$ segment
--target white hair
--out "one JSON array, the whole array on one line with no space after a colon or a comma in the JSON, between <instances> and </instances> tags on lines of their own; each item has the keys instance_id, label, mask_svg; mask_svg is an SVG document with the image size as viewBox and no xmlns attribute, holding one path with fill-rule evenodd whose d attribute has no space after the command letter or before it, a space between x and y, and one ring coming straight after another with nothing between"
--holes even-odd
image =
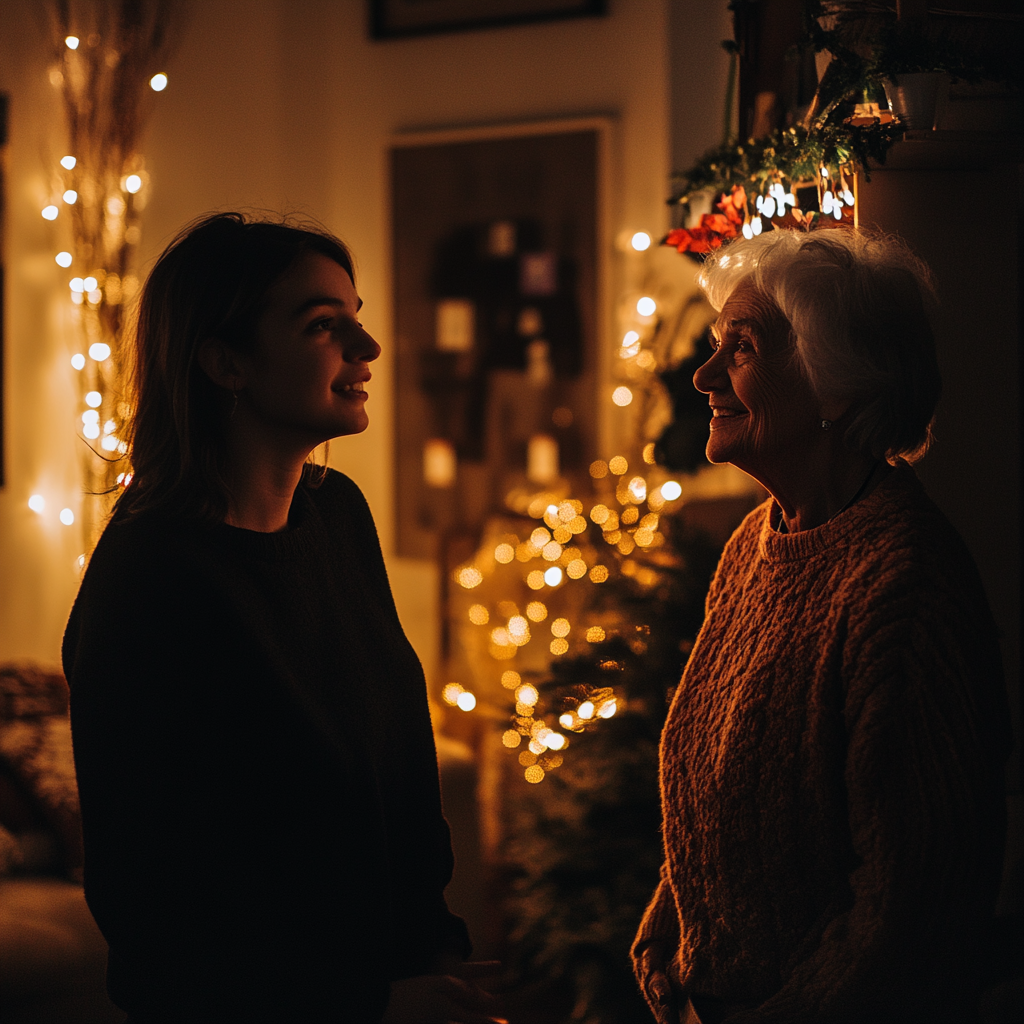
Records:
<instances>
[{"instance_id":1,"label":"white hair","mask_svg":"<svg viewBox=\"0 0 1024 1024\"><path fill-rule=\"evenodd\" d=\"M877 458L914 460L924 454L930 442L930 426L941 388L933 334L926 309L935 297L930 270L900 239L875 232L838 228L811 232L777 230L727 244L707 258L698 280L712 305L719 311L740 282L748 279L779 308L793 329L795 353L818 400L850 400L854 413L843 437L852 448Z\"/></svg>"}]
</instances>

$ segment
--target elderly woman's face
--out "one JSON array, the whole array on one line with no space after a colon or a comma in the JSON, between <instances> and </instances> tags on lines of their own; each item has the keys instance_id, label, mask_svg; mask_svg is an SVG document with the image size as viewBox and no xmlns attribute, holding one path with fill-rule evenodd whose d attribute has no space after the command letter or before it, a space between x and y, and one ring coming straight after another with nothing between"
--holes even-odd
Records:
<instances>
[{"instance_id":1,"label":"elderly woman's face","mask_svg":"<svg viewBox=\"0 0 1024 1024\"><path fill-rule=\"evenodd\" d=\"M762 481L772 478L775 464L798 456L802 447L812 441L820 425L817 403L795 357L790 325L776 305L748 281L743 282L733 291L712 328L713 355L695 372L694 387L709 395L712 417L706 455L712 463L730 462Z\"/></svg>"}]
</instances>

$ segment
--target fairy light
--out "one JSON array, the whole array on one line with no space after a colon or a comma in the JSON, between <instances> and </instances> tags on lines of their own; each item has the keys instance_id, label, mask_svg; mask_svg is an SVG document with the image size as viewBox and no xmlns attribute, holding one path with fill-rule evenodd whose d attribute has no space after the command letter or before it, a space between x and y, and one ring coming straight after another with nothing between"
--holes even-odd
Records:
<instances>
[{"instance_id":1,"label":"fairy light","mask_svg":"<svg viewBox=\"0 0 1024 1024\"><path fill-rule=\"evenodd\" d=\"M64 155L59 162L62 167L66 170L71 170L75 168L77 161L75 157L71 155Z\"/></svg>"},{"instance_id":2,"label":"fairy light","mask_svg":"<svg viewBox=\"0 0 1024 1024\"><path fill-rule=\"evenodd\" d=\"M651 245L651 237L647 232L641 231L634 233L631 239L631 245L633 249L639 252L646 251Z\"/></svg>"},{"instance_id":3,"label":"fairy light","mask_svg":"<svg viewBox=\"0 0 1024 1024\"><path fill-rule=\"evenodd\" d=\"M471 711L476 707L477 701L475 695L469 691L465 690L457 696L456 703L460 710L467 712Z\"/></svg>"},{"instance_id":4,"label":"fairy light","mask_svg":"<svg viewBox=\"0 0 1024 1024\"><path fill-rule=\"evenodd\" d=\"M667 501L673 501L678 499L682 493L681 485L676 480L667 480L661 485L660 492L662 497Z\"/></svg>"},{"instance_id":5,"label":"fairy light","mask_svg":"<svg viewBox=\"0 0 1024 1024\"><path fill-rule=\"evenodd\" d=\"M131 194L136 194L142 189L142 178L137 174L129 174L124 180L124 189Z\"/></svg>"},{"instance_id":6,"label":"fairy light","mask_svg":"<svg viewBox=\"0 0 1024 1024\"><path fill-rule=\"evenodd\" d=\"M621 407L625 407L632 403L633 397L632 391L624 385L620 385L613 390L612 396L612 400L615 405Z\"/></svg>"},{"instance_id":7,"label":"fairy light","mask_svg":"<svg viewBox=\"0 0 1024 1024\"><path fill-rule=\"evenodd\" d=\"M55 262L63 268L67 268L71 266L73 261L73 258L70 252L62 251L55 256Z\"/></svg>"},{"instance_id":8,"label":"fairy light","mask_svg":"<svg viewBox=\"0 0 1024 1024\"><path fill-rule=\"evenodd\" d=\"M100 406L102 402L102 396L99 392L94 390L87 393L85 399L86 404L93 408Z\"/></svg>"},{"instance_id":9,"label":"fairy light","mask_svg":"<svg viewBox=\"0 0 1024 1024\"><path fill-rule=\"evenodd\" d=\"M72 205L76 203L78 198L78 193L73 189L68 189L62 194L62 198L65 203L69 205Z\"/></svg>"},{"instance_id":10,"label":"fairy light","mask_svg":"<svg viewBox=\"0 0 1024 1024\"><path fill-rule=\"evenodd\" d=\"M43 208L41 214L43 218L49 221L55 220L59 214L59 210L57 206L51 204Z\"/></svg>"},{"instance_id":11,"label":"fairy light","mask_svg":"<svg viewBox=\"0 0 1024 1024\"><path fill-rule=\"evenodd\" d=\"M111 354L111 350L108 344L101 342L96 342L91 345L89 349L89 355L94 361L101 362L109 358Z\"/></svg>"},{"instance_id":12,"label":"fairy light","mask_svg":"<svg viewBox=\"0 0 1024 1024\"><path fill-rule=\"evenodd\" d=\"M542 573L543 583L550 587L556 587L562 582L563 576L562 570L558 566L553 566Z\"/></svg>"},{"instance_id":13,"label":"fairy light","mask_svg":"<svg viewBox=\"0 0 1024 1024\"><path fill-rule=\"evenodd\" d=\"M66 526L72 526L75 520L74 512L69 508L63 508L59 514L59 519L62 524Z\"/></svg>"},{"instance_id":14,"label":"fairy light","mask_svg":"<svg viewBox=\"0 0 1024 1024\"><path fill-rule=\"evenodd\" d=\"M44 497L39 494L32 494L28 500L28 507L34 512L41 515L44 512L46 503Z\"/></svg>"},{"instance_id":15,"label":"fairy light","mask_svg":"<svg viewBox=\"0 0 1024 1024\"><path fill-rule=\"evenodd\" d=\"M81 371L86 366L86 360L84 355L80 353L75 353L70 360L72 367L77 371Z\"/></svg>"},{"instance_id":16,"label":"fairy light","mask_svg":"<svg viewBox=\"0 0 1024 1024\"><path fill-rule=\"evenodd\" d=\"M161 92L167 87L168 81L168 76L164 73L157 73L151 77L149 84L153 91L157 92Z\"/></svg>"},{"instance_id":17,"label":"fairy light","mask_svg":"<svg viewBox=\"0 0 1024 1024\"><path fill-rule=\"evenodd\" d=\"M450 682L443 687L442 694L442 699L448 704L453 706L457 705L459 696L465 691L462 685L456 682Z\"/></svg>"},{"instance_id":18,"label":"fairy light","mask_svg":"<svg viewBox=\"0 0 1024 1024\"><path fill-rule=\"evenodd\" d=\"M657 305L654 299L648 296L643 296L637 301L636 306L637 313L643 317L649 317L653 316L657 309Z\"/></svg>"},{"instance_id":19,"label":"fairy light","mask_svg":"<svg viewBox=\"0 0 1024 1024\"><path fill-rule=\"evenodd\" d=\"M74 51L78 49L80 42L79 37L72 35L68 35L64 41L67 48Z\"/></svg>"}]
</instances>

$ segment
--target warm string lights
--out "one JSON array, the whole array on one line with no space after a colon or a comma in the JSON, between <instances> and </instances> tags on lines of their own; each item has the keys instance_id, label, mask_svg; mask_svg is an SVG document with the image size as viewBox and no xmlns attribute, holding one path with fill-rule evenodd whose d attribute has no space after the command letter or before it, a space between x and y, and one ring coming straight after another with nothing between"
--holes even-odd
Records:
<instances>
[{"instance_id":1,"label":"warm string lights","mask_svg":"<svg viewBox=\"0 0 1024 1024\"><path fill-rule=\"evenodd\" d=\"M654 443L639 440L641 471L632 471L625 454L590 464L593 496L587 503L562 491L520 488L507 495L506 504L519 520L495 521L473 559L454 570L453 581L465 597L457 598L459 646L467 655L475 685L451 681L442 689L442 699L450 707L507 723L500 737L504 748L516 752L527 782L538 783L563 763L571 739L623 711L626 696L598 677L552 711L544 709L540 685L560 660L613 648L625 641L634 654L647 646L641 634L647 627L628 622L613 601L599 600L593 588L624 577L641 588L660 585L659 558L671 560L671 553L658 554L665 541L660 522L667 505L683 496L682 485L655 464ZM629 420L618 423L620 437L657 436L663 425L653 413L665 396L656 371L678 357L676 340L693 311L693 300L684 300L674 314L675 301L658 282L650 256L652 237L645 231L623 233L619 246L626 259L626 281L619 307L619 339L608 397L620 410L632 405ZM615 658L597 658L602 673L622 670ZM507 666L501 673L501 690L490 680L498 662ZM510 714L497 694L507 691L514 710Z\"/></svg>"},{"instance_id":2,"label":"warm string lights","mask_svg":"<svg viewBox=\"0 0 1024 1024\"><path fill-rule=\"evenodd\" d=\"M147 177L137 146L148 96L166 89L169 76L152 66L167 55L173 3L142 0L130 10L110 0L102 0L78 11L73 5L54 4L51 13L56 29L54 60L49 72L50 83L58 90L67 116L68 150L55 164L50 179L50 196L39 212L70 245L57 251L53 260L65 272L75 340L70 358L79 396L76 425L83 444L81 525L87 549L94 542L113 497L132 478L123 461L128 449L123 430L130 412L123 399L121 342L126 319L125 308L138 291L138 280L131 268L140 237L140 214L145 204ZM42 517L56 497L33 493L28 506ZM67 506L59 512L60 522L69 527L77 521L74 510ZM87 22L88 30L68 31L75 17Z\"/></svg>"},{"instance_id":3,"label":"warm string lights","mask_svg":"<svg viewBox=\"0 0 1024 1024\"><path fill-rule=\"evenodd\" d=\"M644 338L650 335L657 322L658 303L650 294L635 294L624 300L619 319L622 341L617 353L625 363L620 364L612 374L621 382L614 384L610 396L612 403L619 408L630 406L634 400L634 391L631 385L635 382L637 369L643 370L645 361L642 357L639 364L630 361L640 356ZM651 235L644 231L638 231L628 235L628 241L621 246L628 258L636 259L638 255L648 252L652 244Z\"/></svg>"},{"instance_id":4,"label":"warm string lights","mask_svg":"<svg viewBox=\"0 0 1024 1024\"><path fill-rule=\"evenodd\" d=\"M538 783L562 764L573 733L579 734L616 715L624 706L624 696L612 687L595 683L583 696L563 699L559 714L546 715L539 710L541 695L535 681L549 662L615 638L626 631L632 644L644 642L635 636L638 627L611 621L595 621L584 588L604 584L615 575L629 576L641 583L651 584L657 573L631 556L656 551L666 540L658 525L664 508L683 494L678 480L654 478L663 475L653 464L653 443L643 449L644 473L630 473L628 460L622 455L592 463L589 472L599 496L586 507L578 498L512 492L507 499L510 508L528 520L521 528L492 537L470 562L454 570L454 583L473 596L487 589L490 602L481 594L464 612L471 626L479 629L491 662L524 663L501 671L501 685L515 703L510 723L500 738L505 748L517 752L527 782ZM467 713L478 709L500 719L503 712L459 682L449 682L441 691L444 702Z\"/></svg>"}]
</instances>

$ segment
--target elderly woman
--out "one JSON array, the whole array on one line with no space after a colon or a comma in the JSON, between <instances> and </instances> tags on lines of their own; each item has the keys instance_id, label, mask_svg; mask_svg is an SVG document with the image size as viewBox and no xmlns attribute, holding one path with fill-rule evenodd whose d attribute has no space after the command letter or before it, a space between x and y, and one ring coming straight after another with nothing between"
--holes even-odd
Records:
<instances>
[{"instance_id":1,"label":"elderly woman","mask_svg":"<svg viewBox=\"0 0 1024 1024\"><path fill-rule=\"evenodd\" d=\"M711 406L708 460L738 466L771 492L728 542L708 595L706 618L670 710L661 748L665 862L633 949L636 975L659 1022L946 1021L971 1019L977 993L973 967L998 890L1004 827L1001 771L1010 743L996 631L976 568L960 537L925 494L910 464L926 450L941 383L925 303L931 291L927 269L900 242L875 235L834 229L813 234L779 231L728 246L707 262L701 283L716 310L711 356L693 378Z\"/></svg>"}]
</instances>

